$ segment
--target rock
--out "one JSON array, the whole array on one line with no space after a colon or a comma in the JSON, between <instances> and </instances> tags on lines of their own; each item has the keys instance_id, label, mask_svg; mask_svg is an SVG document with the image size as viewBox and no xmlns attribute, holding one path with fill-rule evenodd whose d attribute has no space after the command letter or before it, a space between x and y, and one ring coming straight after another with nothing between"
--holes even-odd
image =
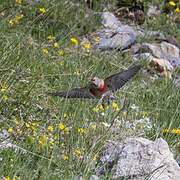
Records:
<instances>
[{"instance_id":1,"label":"rock","mask_svg":"<svg viewBox=\"0 0 180 180\"><path fill-rule=\"evenodd\" d=\"M97 169L98 173L102 174L105 170L104 167L108 168L112 172L114 172L112 179L117 179L124 178L136 180L146 179L157 180L180 180L180 168L175 160L174 161L173 155L168 148L168 144L161 138L157 139L155 142L148 140L144 138L127 138L123 143L117 142L108 142L106 145L107 148L100 160L104 166Z\"/></svg>"},{"instance_id":2,"label":"rock","mask_svg":"<svg viewBox=\"0 0 180 180\"><path fill-rule=\"evenodd\" d=\"M169 78L172 79L172 76L173 66L169 63L170 62L164 59L153 58L150 63L151 68L152 67L159 72L160 76L164 76Z\"/></svg>"},{"instance_id":3,"label":"rock","mask_svg":"<svg viewBox=\"0 0 180 180\"><path fill-rule=\"evenodd\" d=\"M107 12L103 12L102 15L102 24L106 27L117 30L121 25L120 21L115 17L113 13Z\"/></svg>"},{"instance_id":4,"label":"rock","mask_svg":"<svg viewBox=\"0 0 180 180\"><path fill-rule=\"evenodd\" d=\"M137 35L133 28L130 26L121 24L121 22L115 17L113 13L107 12L103 12L105 13L102 13L102 23L106 28L110 28L108 29L104 29L96 33L93 38L98 38L99 40L99 41L93 44L92 47L94 49L108 50L111 49L125 49L131 46L136 40L136 35Z\"/></svg>"},{"instance_id":5,"label":"rock","mask_svg":"<svg viewBox=\"0 0 180 180\"><path fill-rule=\"evenodd\" d=\"M11 143L7 140L5 140L1 142L0 145L0 151L1 151L8 148L12 148L16 151L14 152L18 152L19 148L15 145Z\"/></svg>"},{"instance_id":6,"label":"rock","mask_svg":"<svg viewBox=\"0 0 180 180\"><path fill-rule=\"evenodd\" d=\"M160 47L161 45L161 50L162 54L167 54L174 57L179 57L180 53L180 52L179 48L172 44L165 42L161 42Z\"/></svg>"},{"instance_id":7,"label":"rock","mask_svg":"<svg viewBox=\"0 0 180 180\"><path fill-rule=\"evenodd\" d=\"M166 42L162 42L161 44L153 44L147 43L137 44L133 46L132 45L130 52L131 50L132 54L137 53L135 54L140 53L150 53L154 56L158 58L163 58L167 56L178 57L179 57L180 50L179 52L179 50L176 46Z\"/></svg>"},{"instance_id":8,"label":"rock","mask_svg":"<svg viewBox=\"0 0 180 180\"><path fill-rule=\"evenodd\" d=\"M180 65L180 58L178 57L173 57L169 55L164 55L164 59L168 60L173 67L179 67Z\"/></svg>"},{"instance_id":9,"label":"rock","mask_svg":"<svg viewBox=\"0 0 180 180\"><path fill-rule=\"evenodd\" d=\"M180 49L180 44L177 39L170 35L165 36L167 37L163 36L161 36L156 38L157 40L169 42L169 43L174 45Z\"/></svg>"},{"instance_id":10,"label":"rock","mask_svg":"<svg viewBox=\"0 0 180 180\"><path fill-rule=\"evenodd\" d=\"M19 150L22 150L23 153L26 153L26 150L22 149L16 145L11 143L10 140L9 135L10 137L10 133L6 130L2 129L4 130L0 129L1 133L0 134L0 142L1 140L0 145L0 152L5 149L9 148L13 148L16 154Z\"/></svg>"},{"instance_id":11,"label":"rock","mask_svg":"<svg viewBox=\"0 0 180 180\"><path fill-rule=\"evenodd\" d=\"M90 178L90 180L99 180L99 177L95 175L92 175Z\"/></svg>"},{"instance_id":12,"label":"rock","mask_svg":"<svg viewBox=\"0 0 180 180\"><path fill-rule=\"evenodd\" d=\"M102 50L115 49L125 49L129 47L135 42L136 38L136 36L131 32L119 32L115 33L111 38L104 39L100 39L99 41L96 45L97 48Z\"/></svg>"},{"instance_id":13,"label":"rock","mask_svg":"<svg viewBox=\"0 0 180 180\"><path fill-rule=\"evenodd\" d=\"M0 140L2 141L6 139L10 136L10 133L6 130L2 129L4 130L0 129Z\"/></svg>"},{"instance_id":14,"label":"rock","mask_svg":"<svg viewBox=\"0 0 180 180\"><path fill-rule=\"evenodd\" d=\"M160 11L157 6L155 6L151 5L151 7L150 5L147 12L147 16L150 17L152 15L157 15L161 12Z\"/></svg>"}]
</instances>

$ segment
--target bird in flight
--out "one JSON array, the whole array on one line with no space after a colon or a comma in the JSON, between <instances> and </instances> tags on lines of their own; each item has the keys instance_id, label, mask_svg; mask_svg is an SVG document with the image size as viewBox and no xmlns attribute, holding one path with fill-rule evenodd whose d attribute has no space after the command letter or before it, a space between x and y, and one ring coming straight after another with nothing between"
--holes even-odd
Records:
<instances>
[{"instance_id":1,"label":"bird in flight","mask_svg":"<svg viewBox=\"0 0 180 180\"><path fill-rule=\"evenodd\" d=\"M87 86L79 88L75 88L65 91L53 93L48 93L49 95L58 96L66 98L76 98L95 99L100 99L101 101L101 102L105 99L103 98L108 98L108 102L111 97L112 99L112 93L116 91L121 88L124 84L137 74L141 67L142 66L138 65L127 70L110 76L104 79L101 79L97 77L90 77Z\"/></svg>"}]
</instances>

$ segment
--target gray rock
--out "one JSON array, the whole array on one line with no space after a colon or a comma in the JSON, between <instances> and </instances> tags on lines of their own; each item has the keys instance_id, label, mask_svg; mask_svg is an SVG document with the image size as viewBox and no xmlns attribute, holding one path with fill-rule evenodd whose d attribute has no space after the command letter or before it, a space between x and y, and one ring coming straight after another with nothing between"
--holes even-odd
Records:
<instances>
[{"instance_id":1,"label":"gray rock","mask_svg":"<svg viewBox=\"0 0 180 180\"><path fill-rule=\"evenodd\" d=\"M174 57L179 57L180 53L180 52L179 48L172 44L165 42L161 42L160 46L162 54L166 54Z\"/></svg>"},{"instance_id":2,"label":"gray rock","mask_svg":"<svg viewBox=\"0 0 180 180\"><path fill-rule=\"evenodd\" d=\"M102 50L113 49L125 49L129 47L135 42L136 38L135 34L131 32L119 32L115 33L111 38L104 39L100 39L96 46L97 48Z\"/></svg>"},{"instance_id":3,"label":"gray rock","mask_svg":"<svg viewBox=\"0 0 180 180\"><path fill-rule=\"evenodd\" d=\"M117 30L121 25L120 21L115 17L113 13L107 12L103 12L102 15L102 24L106 27Z\"/></svg>"},{"instance_id":4,"label":"gray rock","mask_svg":"<svg viewBox=\"0 0 180 180\"><path fill-rule=\"evenodd\" d=\"M107 148L100 160L105 165L109 165L105 167L107 167L114 172L113 179L125 178L131 178L139 180L143 179L148 178L152 180L180 180L180 168L175 160L174 161L173 155L170 151L166 142L161 138L157 139L155 142L148 140L144 138L128 138L122 143L117 142L113 142L106 144ZM100 174L104 171L104 167L99 167L101 168L97 169Z\"/></svg>"},{"instance_id":5,"label":"gray rock","mask_svg":"<svg viewBox=\"0 0 180 180\"><path fill-rule=\"evenodd\" d=\"M137 35L136 33L131 26L121 24L121 22L115 17L113 13L108 12L104 12L103 14L102 12L102 23L106 28L110 28L108 29L104 29L98 32L97 31L95 36L94 34L94 38L98 38L99 40L99 42L98 43L94 43L92 46L93 49L109 50L110 49L125 49L129 47L136 41L136 37Z\"/></svg>"},{"instance_id":6,"label":"gray rock","mask_svg":"<svg viewBox=\"0 0 180 180\"><path fill-rule=\"evenodd\" d=\"M90 178L90 180L99 180L99 177L95 175L92 175Z\"/></svg>"},{"instance_id":7,"label":"gray rock","mask_svg":"<svg viewBox=\"0 0 180 180\"><path fill-rule=\"evenodd\" d=\"M10 135L8 131L4 129L2 129L4 130L0 129L0 140L2 141L8 138Z\"/></svg>"},{"instance_id":8,"label":"gray rock","mask_svg":"<svg viewBox=\"0 0 180 180\"><path fill-rule=\"evenodd\" d=\"M173 57L169 55L164 55L164 59L168 60L171 64L173 67L179 67L180 65L180 58L178 57Z\"/></svg>"}]
</instances>

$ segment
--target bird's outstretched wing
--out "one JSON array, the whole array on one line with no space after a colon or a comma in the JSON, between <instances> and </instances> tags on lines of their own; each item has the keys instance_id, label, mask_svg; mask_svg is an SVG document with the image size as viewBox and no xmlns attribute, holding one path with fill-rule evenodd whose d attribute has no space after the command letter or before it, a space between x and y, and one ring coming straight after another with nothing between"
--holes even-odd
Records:
<instances>
[{"instance_id":1,"label":"bird's outstretched wing","mask_svg":"<svg viewBox=\"0 0 180 180\"><path fill-rule=\"evenodd\" d=\"M108 77L104 80L107 87L114 92L115 91L119 89L129 80L134 76L135 76L140 69L142 67L139 65L136 66L131 68L123 72L118 73Z\"/></svg>"},{"instance_id":2,"label":"bird's outstretched wing","mask_svg":"<svg viewBox=\"0 0 180 180\"><path fill-rule=\"evenodd\" d=\"M55 93L48 93L48 95L58 96L66 98L81 98L90 99L94 99L95 97L93 95L88 92L86 88L76 88L66 91L59 92Z\"/></svg>"}]
</instances>

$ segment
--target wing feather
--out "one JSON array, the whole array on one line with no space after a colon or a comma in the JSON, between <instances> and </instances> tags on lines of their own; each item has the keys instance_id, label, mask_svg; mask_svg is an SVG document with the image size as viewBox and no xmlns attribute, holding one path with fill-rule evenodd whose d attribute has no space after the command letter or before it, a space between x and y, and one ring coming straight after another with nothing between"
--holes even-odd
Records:
<instances>
[{"instance_id":1,"label":"wing feather","mask_svg":"<svg viewBox=\"0 0 180 180\"><path fill-rule=\"evenodd\" d=\"M64 91L55 93L48 93L49 95L58 96L66 98L81 98L90 99L94 99L95 97L88 92L87 93L87 89L85 88L75 88L68 91Z\"/></svg>"},{"instance_id":2,"label":"wing feather","mask_svg":"<svg viewBox=\"0 0 180 180\"><path fill-rule=\"evenodd\" d=\"M113 75L108 77L104 80L107 87L114 92L115 91L119 89L128 81L137 74L138 71L140 70L141 66L139 65L136 66L131 68L127 70Z\"/></svg>"}]
</instances>

